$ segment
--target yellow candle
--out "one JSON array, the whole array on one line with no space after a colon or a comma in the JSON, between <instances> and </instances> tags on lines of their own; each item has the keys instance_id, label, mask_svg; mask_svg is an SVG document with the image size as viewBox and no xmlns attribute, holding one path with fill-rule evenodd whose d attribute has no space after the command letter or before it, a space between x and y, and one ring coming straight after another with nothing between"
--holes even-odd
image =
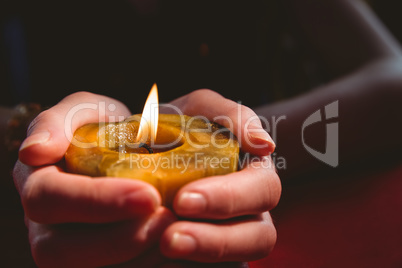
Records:
<instances>
[{"instance_id":1,"label":"yellow candle","mask_svg":"<svg viewBox=\"0 0 402 268\"><path fill-rule=\"evenodd\" d=\"M177 191L184 185L194 180L209 176L226 174L237 170L239 147L237 140L231 132L215 123L207 122L206 119L174 114L160 114L156 127L152 122L141 120L146 116L134 115L121 123L89 124L80 128L75 132L73 140L65 155L68 172L88 175L94 177L105 176L118 177L142 180L151 184L157 188L161 194L164 205L170 206ZM151 153L140 145L145 143L152 149ZM142 127L139 133L140 123ZM149 135L152 131L155 135ZM141 131L145 132L140 135Z\"/></svg>"}]
</instances>

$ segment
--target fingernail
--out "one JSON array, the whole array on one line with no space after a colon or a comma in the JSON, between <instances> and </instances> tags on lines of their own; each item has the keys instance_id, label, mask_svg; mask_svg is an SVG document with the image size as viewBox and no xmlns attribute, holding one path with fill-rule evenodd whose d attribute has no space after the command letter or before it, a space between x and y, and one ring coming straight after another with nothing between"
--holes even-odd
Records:
<instances>
[{"instance_id":1,"label":"fingernail","mask_svg":"<svg viewBox=\"0 0 402 268\"><path fill-rule=\"evenodd\" d=\"M140 212L148 213L156 210L156 209L160 204L160 200L158 196L154 192L147 189L143 189L143 190L136 191L131 193L125 197L125 205L129 207L130 210L135 210L136 213L142 213Z\"/></svg>"},{"instance_id":2,"label":"fingernail","mask_svg":"<svg viewBox=\"0 0 402 268\"><path fill-rule=\"evenodd\" d=\"M197 244L195 238L187 234L183 234L179 232L175 232L173 235L172 239L169 246L170 251L173 251L175 256L186 256L191 254L196 251L197 247Z\"/></svg>"},{"instance_id":3,"label":"fingernail","mask_svg":"<svg viewBox=\"0 0 402 268\"><path fill-rule=\"evenodd\" d=\"M252 143L261 145L266 144L267 146L271 143L274 147L275 145L275 143L267 132L259 126L254 125L250 125L248 128L248 136Z\"/></svg>"},{"instance_id":4,"label":"fingernail","mask_svg":"<svg viewBox=\"0 0 402 268\"><path fill-rule=\"evenodd\" d=\"M50 133L47 131L43 131L45 132L40 132L26 138L24 142L21 145L19 150L21 151L22 150L34 145L46 143L50 138Z\"/></svg>"},{"instance_id":5,"label":"fingernail","mask_svg":"<svg viewBox=\"0 0 402 268\"><path fill-rule=\"evenodd\" d=\"M205 198L202 194L193 192L185 192L180 195L177 205L176 209L176 213L177 212L181 214L197 214L205 211L207 206L207 202Z\"/></svg>"}]
</instances>

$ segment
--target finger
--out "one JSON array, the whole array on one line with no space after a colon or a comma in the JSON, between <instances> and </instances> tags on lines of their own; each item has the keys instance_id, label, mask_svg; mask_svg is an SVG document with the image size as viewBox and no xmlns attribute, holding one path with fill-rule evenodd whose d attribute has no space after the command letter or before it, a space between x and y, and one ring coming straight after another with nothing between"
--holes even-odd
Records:
<instances>
[{"instance_id":1,"label":"finger","mask_svg":"<svg viewBox=\"0 0 402 268\"><path fill-rule=\"evenodd\" d=\"M176 222L169 226L162 236L161 241L161 252L167 257L176 259L176 258L202 262L222 262L245 261L257 260L266 256L271 252L276 241L276 231L273 225L269 213L265 213L255 217L242 220L219 224L181 221Z\"/></svg>"},{"instance_id":2,"label":"finger","mask_svg":"<svg viewBox=\"0 0 402 268\"><path fill-rule=\"evenodd\" d=\"M252 154L263 156L271 154L275 149L275 144L267 132L262 127L261 120L254 112L254 111L247 107L225 98L219 94L210 90L203 89L195 91L172 102L171 104L179 107L184 114L192 116L201 115L206 117L210 120L219 123L232 131L238 139L243 150Z\"/></svg>"},{"instance_id":3,"label":"finger","mask_svg":"<svg viewBox=\"0 0 402 268\"><path fill-rule=\"evenodd\" d=\"M269 156L261 158L254 157L247 167L241 171L221 176L216 176L195 181L184 186L177 194L174 201L174 210L179 216L195 218L216 219L226 219L238 216L256 214L269 210L276 206L279 201L281 190L281 185L280 180L274 168L274 164Z\"/></svg>"},{"instance_id":4,"label":"finger","mask_svg":"<svg viewBox=\"0 0 402 268\"><path fill-rule=\"evenodd\" d=\"M59 226L55 226L43 225L30 221L29 226L29 232L32 254L39 267L101 267L114 264L123 263L140 255L158 242L163 232L176 218L165 208L160 207L158 211L148 218L127 221L110 224L96 225L91 224L87 225L74 225L70 224Z\"/></svg>"},{"instance_id":5,"label":"finger","mask_svg":"<svg viewBox=\"0 0 402 268\"><path fill-rule=\"evenodd\" d=\"M109 222L132 218L140 215L153 213L161 203L160 195L155 188L144 182L135 180L112 178L102 178L94 179L86 176L64 173L54 166L46 166L33 171L25 182L19 182L24 175L15 174L17 187L20 193L23 207L26 214L31 220L42 223L51 224L58 223L75 222L98 223ZM30 168L20 163L16 163L19 167L17 173Z\"/></svg>"},{"instance_id":6,"label":"finger","mask_svg":"<svg viewBox=\"0 0 402 268\"><path fill-rule=\"evenodd\" d=\"M111 98L86 92L77 92L63 99L60 103L38 115L30 125L28 132L28 136L20 147L19 158L22 162L28 165L35 166L56 163L63 157L70 143L74 131L79 127L87 123L102 121L114 121L122 119L130 114L129 110L120 102Z\"/></svg>"}]
</instances>

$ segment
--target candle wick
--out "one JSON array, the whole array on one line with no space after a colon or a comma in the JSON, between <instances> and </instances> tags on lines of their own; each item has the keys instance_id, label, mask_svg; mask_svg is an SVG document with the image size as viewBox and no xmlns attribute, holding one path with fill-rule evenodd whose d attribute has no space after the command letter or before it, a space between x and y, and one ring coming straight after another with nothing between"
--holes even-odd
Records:
<instances>
[{"instance_id":1,"label":"candle wick","mask_svg":"<svg viewBox=\"0 0 402 268\"><path fill-rule=\"evenodd\" d=\"M153 153L153 149L148 145L145 143L140 143L139 148L145 148L151 155Z\"/></svg>"}]
</instances>

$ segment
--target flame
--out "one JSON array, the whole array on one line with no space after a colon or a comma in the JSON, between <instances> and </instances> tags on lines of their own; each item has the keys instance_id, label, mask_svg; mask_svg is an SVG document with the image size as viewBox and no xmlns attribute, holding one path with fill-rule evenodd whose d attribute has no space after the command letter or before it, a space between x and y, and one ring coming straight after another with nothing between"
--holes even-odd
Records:
<instances>
[{"instance_id":1,"label":"flame","mask_svg":"<svg viewBox=\"0 0 402 268\"><path fill-rule=\"evenodd\" d=\"M158 94L156 82L152 88L145 103L144 107L136 140L138 142L146 143L149 139L149 133L150 137L151 143L155 141L157 135L158 121L159 112L158 99Z\"/></svg>"}]
</instances>

